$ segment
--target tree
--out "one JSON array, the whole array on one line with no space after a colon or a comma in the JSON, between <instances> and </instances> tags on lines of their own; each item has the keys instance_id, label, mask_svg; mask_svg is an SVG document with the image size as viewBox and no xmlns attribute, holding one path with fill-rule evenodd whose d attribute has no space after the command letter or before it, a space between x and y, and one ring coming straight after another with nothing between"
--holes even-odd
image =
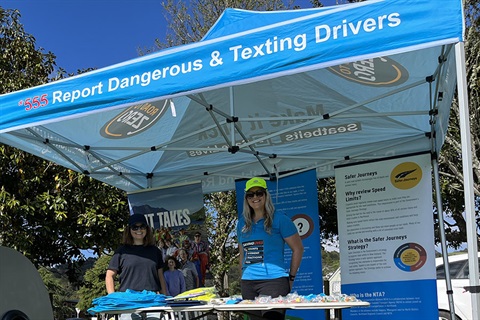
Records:
<instances>
[{"instance_id":1,"label":"tree","mask_svg":"<svg viewBox=\"0 0 480 320\"><path fill-rule=\"evenodd\" d=\"M317 179L317 185L318 201L320 225L322 243L326 245L334 245L335 241L334 239L338 234L337 210L336 203L335 182L334 178L325 178L323 179Z\"/></svg>"},{"instance_id":2,"label":"tree","mask_svg":"<svg viewBox=\"0 0 480 320\"><path fill-rule=\"evenodd\" d=\"M38 271L51 297L52 306L55 319L65 319L71 316L73 311L72 308L65 304L65 301L72 300L76 300L76 298L74 290L66 278L67 277L56 277L53 272L41 266Z\"/></svg>"},{"instance_id":3,"label":"tree","mask_svg":"<svg viewBox=\"0 0 480 320\"><path fill-rule=\"evenodd\" d=\"M229 296L231 295L228 277L235 269L238 269L238 246L236 240L236 224L238 215L237 212L235 192L231 191L213 193L205 196L205 205L207 209L208 217L206 222L207 230L212 230L209 235L209 239L211 239L210 264L216 268L212 268L214 279L214 285L217 289L220 296Z\"/></svg>"},{"instance_id":4,"label":"tree","mask_svg":"<svg viewBox=\"0 0 480 320\"><path fill-rule=\"evenodd\" d=\"M328 277L332 275L340 266L340 253L337 251L322 251L322 263L323 273L324 277Z\"/></svg>"},{"instance_id":5,"label":"tree","mask_svg":"<svg viewBox=\"0 0 480 320\"><path fill-rule=\"evenodd\" d=\"M0 245L13 248L21 252L37 266L51 266L56 264L70 262L72 268L84 259L81 249L92 249L98 254L106 250L110 250L119 243L119 231L128 216L128 210L125 193L82 174L77 173L8 146L0 144L0 220ZM42 48L36 50L34 37L26 33L19 22L20 14L17 10L5 10L0 7L0 94L42 84L51 80L50 75L55 69L55 56L50 52L44 54ZM61 69L56 78L65 76Z\"/></svg>"},{"instance_id":6,"label":"tree","mask_svg":"<svg viewBox=\"0 0 480 320\"><path fill-rule=\"evenodd\" d=\"M464 217L464 191L463 178L462 155L460 133L459 108L457 97L455 98L451 110L449 122L449 127L443 148L439 156L439 168L441 179L442 204L445 217L445 232L449 246L458 249L466 240L466 221ZM480 245L480 214L479 210L480 202L480 96L480 0L466 0L465 5L465 10L467 25L465 36L466 72L467 76L469 108L470 114L470 134L472 141L472 160L475 199L477 234L477 245Z\"/></svg>"},{"instance_id":7,"label":"tree","mask_svg":"<svg viewBox=\"0 0 480 320\"><path fill-rule=\"evenodd\" d=\"M23 26L19 23L20 13L16 10L5 10L0 7L0 46L1 50L0 59L0 93L6 93L42 84L48 82L49 76L54 70L55 64L55 56L52 52L42 53L43 49L35 50L35 38L25 32Z\"/></svg>"},{"instance_id":8,"label":"tree","mask_svg":"<svg viewBox=\"0 0 480 320\"><path fill-rule=\"evenodd\" d=\"M84 258L81 249L92 249L97 254L115 247L119 240L119 231L128 215L128 210L124 193L114 188L82 175L6 146L0 146L0 165L3 169L1 174L3 183L0 192L1 225L0 240L2 245L14 248L24 254L37 266L42 265L49 266L60 263L65 263L75 259Z\"/></svg>"},{"instance_id":9,"label":"tree","mask_svg":"<svg viewBox=\"0 0 480 320\"><path fill-rule=\"evenodd\" d=\"M293 1L287 1L286 5L284 1L276 0L259 0L255 1L235 0L218 0L214 1L204 0L192 0L183 2L172 0L168 0L162 4L166 12L165 17L168 23L168 30L165 43L157 39L156 44L159 49L200 41L201 39L217 20L226 8L236 8L248 10L270 11L286 9L292 6Z\"/></svg>"},{"instance_id":10,"label":"tree","mask_svg":"<svg viewBox=\"0 0 480 320\"><path fill-rule=\"evenodd\" d=\"M105 273L111 258L111 254L102 254L97 260L92 268L85 273L83 286L79 289L78 294L81 297L77 307L83 311L87 310L93 306L92 303L93 299L103 296L107 294L105 283Z\"/></svg>"}]
</instances>

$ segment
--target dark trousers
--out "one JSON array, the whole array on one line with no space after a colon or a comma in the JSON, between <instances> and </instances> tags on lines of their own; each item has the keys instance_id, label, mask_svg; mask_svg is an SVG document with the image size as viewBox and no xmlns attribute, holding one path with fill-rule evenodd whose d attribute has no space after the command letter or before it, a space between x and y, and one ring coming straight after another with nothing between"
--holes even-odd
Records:
<instances>
[{"instance_id":1,"label":"dark trousers","mask_svg":"<svg viewBox=\"0 0 480 320\"><path fill-rule=\"evenodd\" d=\"M242 298L245 300L255 300L256 297L269 296L273 298L280 296L286 296L290 291L290 284L287 276L282 278L263 280L241 280L241 286ZM258 319L285 320L285 309L274 309L272 310L252 311L248 313L251 320Z\"/></svg>"}]
</instances>

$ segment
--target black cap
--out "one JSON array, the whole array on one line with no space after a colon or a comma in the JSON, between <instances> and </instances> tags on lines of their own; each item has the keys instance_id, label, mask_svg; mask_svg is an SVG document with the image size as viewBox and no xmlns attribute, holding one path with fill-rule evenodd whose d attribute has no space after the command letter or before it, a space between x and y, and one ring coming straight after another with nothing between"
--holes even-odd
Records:
<instances>
[{"instance_id":1,"label":"black cap","mask_svg":"<svg viewBox=\"0 0 480 320\"><path fill-rule=\"evenodd\" d=\"M147 220L143 214L134 214L129 217L129 223L128 221L129 226L133 226L140 223L140 224L144 224L144 225L148 226Z\"/></svg>"}]
</instances>

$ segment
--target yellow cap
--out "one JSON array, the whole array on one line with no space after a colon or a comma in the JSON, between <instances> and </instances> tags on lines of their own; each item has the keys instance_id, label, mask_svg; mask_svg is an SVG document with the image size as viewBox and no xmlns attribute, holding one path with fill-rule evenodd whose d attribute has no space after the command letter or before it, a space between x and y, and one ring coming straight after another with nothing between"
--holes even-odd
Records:
<instances>
[{"instance_id":1,"label":"yellow cap","mask_svg":"<svg viewBox=\"0 0 480 320\"><path fill-rule=\"evenodd\" d=\"M261 178L257 177L253 177L255 178L252 178L246 182L245 191L247 191L252 188L255 187L260 187L266 189L267 189L267 185L265 180Z\"/></svg>"}]
</instances>

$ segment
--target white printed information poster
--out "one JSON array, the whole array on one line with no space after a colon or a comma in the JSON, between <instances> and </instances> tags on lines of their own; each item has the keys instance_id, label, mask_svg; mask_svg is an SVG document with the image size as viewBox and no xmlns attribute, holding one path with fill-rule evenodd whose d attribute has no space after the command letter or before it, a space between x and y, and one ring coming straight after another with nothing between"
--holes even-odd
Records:
<instances>
[{"instance_id":1,"label":"white printed information poster","mask_svg":"<svg viewBox=\"0 0 480 320\"><path fill-rule=\"evenodd\" d=\"M335 171L337 197L341 268L342 293L353 294L362 300L370 302L371 306L367 308L355 308L343 311L344 319L438 319L436 287L434 232L430 154L411 156L339 167Z\"/></svg>"}]
</instances>

